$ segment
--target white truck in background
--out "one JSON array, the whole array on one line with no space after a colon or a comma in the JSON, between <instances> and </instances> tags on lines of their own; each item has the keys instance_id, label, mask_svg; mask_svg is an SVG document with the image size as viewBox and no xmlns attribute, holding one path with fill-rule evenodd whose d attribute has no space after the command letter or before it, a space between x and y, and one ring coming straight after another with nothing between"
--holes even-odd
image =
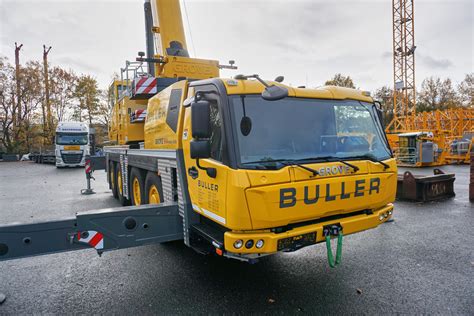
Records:
<instances>
[{"instance_id":1,"label":"white truck in background","mask_svg":"<svg viewBox=\"0 0 474 316\"><path fill-rule=\"evenodd\" d=\"M89 124L82 122L59 122L56 129L55 142L55 163L57 168L66 167L70 167L85 166L85 157L90 154L91 142L90 131Z\"/></svg>"}]
</instances>

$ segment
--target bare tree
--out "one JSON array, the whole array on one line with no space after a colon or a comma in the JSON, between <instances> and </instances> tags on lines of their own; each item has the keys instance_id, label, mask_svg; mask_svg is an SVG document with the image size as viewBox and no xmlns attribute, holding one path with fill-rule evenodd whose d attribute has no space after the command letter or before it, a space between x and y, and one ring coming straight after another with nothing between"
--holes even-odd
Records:
<instances>
[{"instance_id":1,"label":"bare tree","mask_svg":"<svg viewBox=\"0 0 474 316\"><path fill-rule=\"evenodd\" d=\"M16 95L15 90L15 70L6 57L0 57L0 130L0 139L5 150L9 152L13 151L15 146L14 144L13 129L15 110Z\"/></svg>"},{"instance_id":2,"label":"bare tree","mask_svg":"<svg viewBox=\"0 0 474 316\"><path fill-rule=\"evenodd\" d=\"M351 77L349 76L345 76L339 73L336 73L333 78L325 82L325 85L331 85L350 88L355 88L355 86Z\"/></svg>"},{"instance_id":3,"label":"bare tree","mask_svg":"<svg viewBox=\"0 0 474 316\"><path fill-rule=\"evenodd\" d=\"M15 70L6 57L0 57L0 132L2 137L0 137L3 147L9 152L26 152L37 135L37 126L41 119L37 112L41 104L43 97L40 83L41 69L41 65L37 62L29 62L22 68L19 76L21 83L19 91L21 100L18 111L15 111L17 96L17 92ZM21 123L22 129L15 129L13 125L15 118Z\"/></svg>"},{"instance_id":4,"label":"bare tree","mask_svg":"<svg viewBox=\"0 0 474 316\"><path fill-rule=\"evenodd\" d=\"M417 111L423 111L442 110L455 107L459 105L459 100L455 91L449 78L442 81L439 77L430 77L425 79L422 83L420 92L418 94L418 98Z\"/></svg>"},{"instance_id":5,"label":"bare tree","mask_svg":"<svg viewBox=\"0 0 474 316\"><path fill-rule=\"evenodd\" d=\"M85 117L89 122L89 124L92 124L93 118L97 115L99 103L99 91L97 81L92 76L88 75L83 75L78 78L77 83L75 90L75 96L79 102L79 111L75 113L76 118L78 114L80 114L77 120L81 121L82 117L82 112L85 112Z\"/></svg>"},{"instance_id":6,"label":"bare tree","mask_svg":"<svg viewBox=\"0 0 474 316\"><path fill-rule=\"evenodd\" d=\"M460 100L463 106L467 106L474 107L474 73L468 73L470 74L466 74L465 79L458 85L457 89L459 97Z\"/></svg>"},{"instance_id":7,"label":"bare tree","mask_svg":"<svg viewBox=\"0 0 474 316\"><path fill-rule=\"evenodd\" d=\"M385 126L390 123L393 118L393 89L388 86L384 86L377 89L374 94L374 99L380 102L381 102L382 106L383 116L383 123Z\"/></svg>"},{"instance_id":8,"label":"bare tree","mask_svg":"<svg viewBox=\"0 0 474 316\"><path fill-rule=\"evenodd\" d=\"M73 107L75 99L75 92L78 78L77 77L73 70L65 70L59 67L55 67L51 69L49 77L50 77L51 95L50 94L51 101L51 105L54 118L54 126L58 122L66 119L70 113L69 113Z\"/></svg>"}]
</instances>

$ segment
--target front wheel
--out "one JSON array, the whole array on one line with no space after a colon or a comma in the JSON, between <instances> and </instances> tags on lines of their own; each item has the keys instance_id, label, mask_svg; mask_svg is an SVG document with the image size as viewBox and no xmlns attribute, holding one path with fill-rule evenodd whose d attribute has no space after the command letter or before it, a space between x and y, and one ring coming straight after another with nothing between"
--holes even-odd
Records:
<instances>
[{"instance_id":1,"label":"front wheel","mask_svg":"<svg viewBox=\"0 0 474 316\"><path fill-rule=\"evenodd\" d=\"M162 188L161 179L156 173L152 172L148 172L145 181L145 204L159 204L163 202L163 195Z\"/></svg>"}]
</instances>

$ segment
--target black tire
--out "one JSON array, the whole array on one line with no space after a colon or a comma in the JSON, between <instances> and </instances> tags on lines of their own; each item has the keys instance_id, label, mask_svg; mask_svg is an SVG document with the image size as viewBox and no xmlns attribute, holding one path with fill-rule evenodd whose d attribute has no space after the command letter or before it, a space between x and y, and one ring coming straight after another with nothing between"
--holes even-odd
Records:
<instances>
[{"instance_id":1,"label":"black tire","mask_svg":"<svg viewBox=\"0 0 474 316\"><path fill-rule=\"evenodd\" d=\"M114 198L118 199L118 194L116 182L115 167L116 163L112 162L114 161L109 161L109 169L108 167L109 175L109 181L112 193Z\"/></svg>"},{"instance_id":2,"label":"black tire","mask_svg":"<svg viewBox=\"0 0 474 316\"><path fill-rule=\"evenodd\" d=\"M145 183L145 194L144 198L145 204L158 204L155 202L162 203L163 203L163 193L161 179L155 172L148 172L146 176ZM154 186L158 191L159 200L158 202L156 198L154 200L150 201L150 191L151 191Z\"/></svg>"},{"instance_id":3,"label":"black tire","mask_svg":"<svg viewBox=\"0 0 474 316\"><path fill-rule=\"evenodd\" d=\"M122 184L119 184L119 174L122 178L122 173L120 169L120 164L116 162L114 170L115 182L117 185L117 193L119 201L120 201L121 205L126 206L130 205L130 200L126 198L123 194L122 190L123 190L123 183L121 179L121 182Z\"/></svg>"},{"instance_id":4,"label":"black tire","mask_svg":"<svg viewBox=\"0 0 474 316\"><path fill-rule=\"evenodd\" d=\"M135 167L131 169L129 182L130 186L130 196L132 205L141 205L145 204L145 186L144 177L142 173L139 169ZM135 186L135 182L138 187L137 189ZM138 196L139 200L136 200Z\"/></svg>"}]
</instances>

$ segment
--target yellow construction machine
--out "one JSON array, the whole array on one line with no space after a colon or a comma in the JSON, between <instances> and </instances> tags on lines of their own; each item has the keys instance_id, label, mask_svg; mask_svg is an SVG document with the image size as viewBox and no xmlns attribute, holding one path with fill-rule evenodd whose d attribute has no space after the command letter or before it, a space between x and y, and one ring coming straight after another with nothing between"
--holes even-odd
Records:
<instances>
[{"instance_id":1,"label":"yellow construction machine","mask_svg":"<svg viewBox=\"0 0 474 316\"><path fill-rule=\"evenodd\" d=\"M223 67L217 61L190 58L187 49L178 1L151 1L154 41L160 49L158 54L140 54L136 61L151 64L158 87L158 93L148 99L142 149L106 147L109 183L114 194L124 204L138 205L152 203L177 202L185 219L186 243L191 246L201 247L226 256L246 260L281 251L295 250L307 245L325 241L327 236L353 233L377 226L391 217L397 178L395 161L392 157L379 117L380 111L366 92L338 87L326 87L319 89L295 88L281 84L282 78L267 82L256 75L219 78L219 70ZM131 99L135 98L139 78L132 78Z\"/></svg>"},{"instance_id":2,"label":"yellow construction machine","mask_svg":"<svg viewBox=\"0 0 474 316\"><path fill-rule=\"evenodd\" d=\"M140 81L156 82L149 89L156 88L157 93L148 98L142 139L137 146L125 145L105 147L108 182L113 194L124 205L133 206L78 215L74 222L64 222L47 239L62 243L61 234L68 233L70 245L58 244L54 251L70 250L78 244L93 247L99 252L149 243L182 239L186 245L200 252L251 262L270 254L293 251L326 241L329 264L333 267L341 261L343 235L348 235L375 228L391 218L397 185L397 168L381 123L381 110L366 91L330 86L317 89L297 88L283 84L283 77L277 77L274 81L264 80L257 75L239 75L232 78L219 78L220 68L234 68L233 63L224 67L216 61L191 58L187 52L178 0L154 0L144 6L154 16L153 30L158 53L139 54L137 62L146 64L155 73L122 78L125 82L114 82L116 95L111 133L120 145L132 141L122 129L130 128L134 123L124 124L123 119L129 120L134 111L128 100L140 100ZM33 254L16 245L21 233L5 236L16 252L6 255L6 259ZM22 227L21 232L45 230L51 226ZM34 253L52 252L50 245L42 249L33 242ZM337 238L337 253L334 259L331 248L331 238ZM125 86L127 95L121 98L119 91ZM0 226L0 245L4 231Z\"/></svg>"}]
</instances>

